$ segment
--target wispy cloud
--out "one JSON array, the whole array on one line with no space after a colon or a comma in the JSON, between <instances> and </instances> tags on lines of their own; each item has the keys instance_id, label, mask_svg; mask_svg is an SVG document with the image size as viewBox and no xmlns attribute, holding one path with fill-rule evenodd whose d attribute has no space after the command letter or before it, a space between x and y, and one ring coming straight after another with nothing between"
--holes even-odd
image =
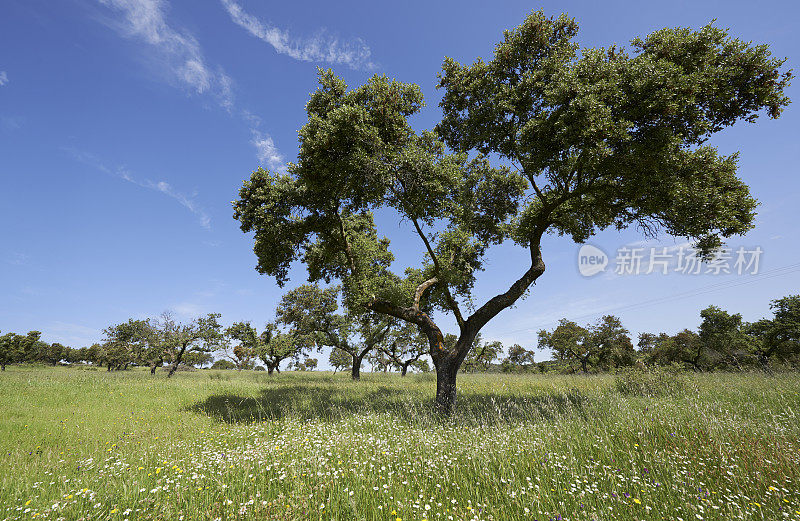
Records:
<instances>
[{"instance_id":1,"label":"wispy cloud","mask_svg":"<svg viewBox=\"0 0 800 521\"><path fill-rule=\"evenodd\" d=\"M360 38L349 41L340 41L338 38L321 33L311 38L298 39L290 37L287 32L267 23L263 22L256 17L244 11L241 5L233 0L220 0L233 22L245 29L252 35L271 45L277 52L302 61L325 62L345 65L354 69L371 69L376 66L370 61L371 55L370 49Z\"/></svg>"},{"instance_id":2,"label":"wispy cloud","mask_svg":"<svg viewBox=\"0 0 800 521\"><path fill-rule=\"evenodd\" d=\"M63 150L77 160L85 164L89 165L102 172L121 179L138 186L159 192L173 199L188 210L198 218L201 225L206 229L210 229L211 217L195 202L196 193L189 195L176 190L166 181L155 181L148 179L141 180L133 177L125 168L121 167L114 169L109 167L96 156L92 154L74 149L75 148L64 147Z\"/></svg>"},{"instance_id":3,"label":"wispy cloud","mask_svg":"<svg viewBox=\"0 0 800 521\"><path fill-rule=\"evenodd\" d=\"M256 147L257 153L257 157L260 163L267 166L271 169L281 171L284 167L283 158L274 143L271 137L254 129L252 129L253 137L251 143Z\"/></svg>"},{"instance_id":4,"label":"wispy cloud","mask_svg":"<svg viewBox=\"0 0 800 521\"><path fill-rule=\"evenodd\" d=\"M218 301L218 296L222 293L229 293L228 284L222 280L212 279L206 287L193 292L190 296L171 306L171 310L181 317L189 318L198 316L213 310L214 302Z\"/></svg>"},{"instance_id":5,"label":"wispy cloud","mask_svg":"<svg viewBox=\"0 0 800 521\"><path fill-rule=\"evenodd\" d=\"M7 263L12 265L21 266L26 264L30 257L27 254L19 252L12 252L7 256L6 261Z\"/></svg>"},{"instance_id":6,"label":"wispy cloud","mask_svg":"<svg viewBox=\"0 0 800 521\"><path fill-rule=\"evenodd\" d=\"M220 67L212 67L207 64L200 45L196 38L187 31L172 26L167 23L165 15L166 0L99 0L101 4L117 12L122 17L107 20L108 25L114 28L127 37L139 39L150 45L154 52L153 57L162 61L163 69L168 72L171 78L197 94L210 94L216 97L221 106L229 110L233 104L232 81Z\"/></svg>"},{"instance_id":7,"label":"wispy cloud","mask_svg":"<svg viewBox=\"0 0 800 521\"><path fill-rule=\"evenodd\" d=\"M3 86L7 84L8 82L8 77L6 71L0 71L0 86Z\"/></svg>"},{"instance_id":8,"label":"wispy cloud","mask_svg":"<svg viewBox=\"0 0 800 521\"><path fill-rule=\"evenodd\" d=\"M195 94L213 96L222 107L232 114L237 113L249 125L252 136L251 144L256 147L256 155L259 161L273 169L280 169L283 159L271 137L260 129L262 119L246 110L234 110L235 106L233 90L234 82L221 67L209 65L206 61L198 40L190 33L184 29L175 28L167 23L165 13L168 7L167 0L97 0L122 17L104 20L106 23L127 37L138 39L149 45L153 51L153 57L169 79ZM170 195L169 185L165 187L152 187Z\"/></svg>"}]
</instances>

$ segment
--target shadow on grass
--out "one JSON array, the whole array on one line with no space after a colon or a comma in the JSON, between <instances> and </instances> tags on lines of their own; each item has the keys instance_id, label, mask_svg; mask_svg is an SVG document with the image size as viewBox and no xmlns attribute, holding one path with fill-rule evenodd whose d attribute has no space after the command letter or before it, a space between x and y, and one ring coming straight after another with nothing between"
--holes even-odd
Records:
<instances>
[{"instance_id":1,"label":"shadow on grass","mask_svg":"<svg viewBox=\"0 0 800 521\"><path fill-rule=\"evenodd\" d=\"M299 384L265 387L257 397L238 396L233 394L216 394L190 407L191 411L204 414L230 424L285 418L328 420L337 420L369 414L386 414L411 422L436 422L442 419L434 411L432 398L413 392L387 386L372 386L368 389L349 386L326 385L318 383L305 385ZM531 395L507 395L467 392L459 394L454 417L469 424L486 424L531 421L546 422L566 418L587 420L590 416L589 398L575 389L566 392Z\"/></svg>"}]
</instances>

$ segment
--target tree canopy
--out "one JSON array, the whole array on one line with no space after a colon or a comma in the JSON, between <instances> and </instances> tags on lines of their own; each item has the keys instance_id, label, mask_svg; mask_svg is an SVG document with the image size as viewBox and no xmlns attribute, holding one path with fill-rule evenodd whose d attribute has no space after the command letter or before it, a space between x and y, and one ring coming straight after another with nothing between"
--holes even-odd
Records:
<instances>
[{"instance_id":1,"label":"tree canopy","mask_svg":"<svg viewBox=\"0 0 800 521\"><path fill-rule=\"evenodd\" d=\"M244 232L254 232L257 270L285 284L291 264L300 259L307 267L310 281L341 281L347 308L392 316L417 325L427 337L437 375L437 406L448 412L455 402L455 376L482 326L518 300L545 270L540 238L547 233L563 234L580 243L604 228L636 226L648 235L661 231L693 240L707 256L726 238L751 229L757 203L737 175L737 154L724 155L705 142L715 133L739 121L753 121L763 112L776 119L789 101L784 92L792 76L766 46L747 43L710 24L698 30L671 27L631 41L630 50L616 46L580 49L575 40L578 23L564 15L550 19L540 11L531 13L518 28L506 32L488 62L480 59L467 66L447 57L439 77L443 118L433 132L415 132L408 120L424 106L420 87L377 75L353 90L331 71L319 71L319 86L306 105L308 120L299 131L299 157L282 173L258 169L243 185L233 211ZM490 246L510 242L530 251L530 262L521 267L517 280L481 305L472 301L472 289ZM392 272L390 241L378 233L373 212L387 208L397 213L419 235L421 260L401 273ZM456 344L445 347L442 331L430 315L435 310L451 314L460 330ZM488 157L499 157L501 164L493 165Z\"/></svg>"}]
</instances>

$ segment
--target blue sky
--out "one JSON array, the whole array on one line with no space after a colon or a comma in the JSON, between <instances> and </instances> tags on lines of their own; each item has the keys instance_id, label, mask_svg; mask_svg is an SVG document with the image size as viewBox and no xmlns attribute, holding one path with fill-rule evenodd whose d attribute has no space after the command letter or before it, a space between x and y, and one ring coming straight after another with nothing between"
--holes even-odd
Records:
<instances>
[{"instance_id":1,"label":"blue sky","mask_svg":"<svg viewBox=\"0 0 800 521\"><path fill-rule=\"evenodd\" d=\"M224 323L247 319L259 326L271 318L282 290L256 271L251 238L240 232L229 206L243 180L260 164L274 169L297 156L296 131L305 121L304 104L316 85L316 66L331 67L354 86L376 72L421 85L428 105L412 122L419 130L433 127L439 116L436 76L446 55L465 62L488 56L505 29L518 25L530 10L542 8L551 16L566 11L580 23L579 42L586 47L622 43L665 26L700 26L714 19L737 37L770 44L775 55L789 58L788 65L796 68L800 45L796 24L800 9L795 2L407 2L401 3L226 0L202 2L139 0L68 1L5 0L0 21L0 331L42 330L44 339L78 347L100 340L102 328L130 317L154 316L169 308L184 320L208 312L222 312ZM536 331L566 317L586 323L607 312L618 314L634 335L641 331L674 331L699 325L699 310L714 303L753 320L768 314L768 301L798 291L800 254L798 223L800 114L793 104L779 120L737 125L712 139L723 153L741 151L740 173L761 203L756 229L728 244L763 249L758 275L688 275L680 273L616 276L613 257L605 273L586 279L577 270L578 247L565 238L549 237L543 246L547 270L527 299L486 326L483 337L534 347ZM476 288L476 302L483 302L525 270L526 252L511 245L494 249ZM379 229L394 241L399 266L419 260L420 247L409 229L392 216L381 215ZM620 246L676 247L684 241L667 237L643 245L636 230L602 232L590 242L612 255ZM304 269L296 268L290 286L304 282Z\"/></svg>"}]
</instances>

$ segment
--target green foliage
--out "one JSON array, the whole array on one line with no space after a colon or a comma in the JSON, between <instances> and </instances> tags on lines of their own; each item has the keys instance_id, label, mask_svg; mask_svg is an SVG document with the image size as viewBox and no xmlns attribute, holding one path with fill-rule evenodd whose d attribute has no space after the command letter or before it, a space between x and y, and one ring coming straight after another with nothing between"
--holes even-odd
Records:
<instances>
[{"instance_id":1,"label":"green foliage","mask_svg":"<svg viewBox=\"0 0 800 521\"><path fill-rule=\"evenodd\" d=\"M415 367L414 365L420 358L429 353L429 348L428 341L415 325L411 324L404 325L389 332L384 340L378 344L378 348L383 355L387 358L389 363L400 371L402 375L405 375L410 367Z\"/></svg>"},{"instance_id":2,"label":"green foliage","mask_svg":"<svg viewBox=\"0 0 800 521\"><path fill-rule=\"evenodd\" d=\"M699 338L704 350L704 355L710 365L728 364L734 366L739 366L749 355L751 350L748 338L743 329L742 318L740 314L731 314L715 306L709 306L701 311L702 322L699 329Z\"/></svg>"},{"instance_id":3,"label":"green foliage","mask_svg":"<svg viewBox=\"0 0 800 521\"><path fill-rule=\"evenodd\" d=\"M303 344L298 336L291 332L287 333L279 330L275 324L269 323L261 334L247 322L237 322L226 330L227 337L237 343L227 355L237 369L248 369L253 367L256 357L261 359L267 367L267 371L272 374L274 370L279 370L280 363L287 358L298 356L309 347Z\"/></svg>"},{"instance_id":4,"label":"green foliage","mask_svg":"<svg viewBox=\"0 0 800 521\"><path fill-rule=\"evenodd\" d=\"M163 313L159 319L152 326L153 335L152 341L162 356L171 366L168 375L172 376L178 368L186 352L210 353L220 348L224 341L222 327L218 321L221 315L216 313L212 313L205 316L196 318L184 324L175 321L170 313Z\"/></svg>"},{"instance_id":5,"label":"green foliage","mask_svg":"<svg viewBox=\"0 0 800 521\"><path fill-rule=\"evenodd\" d=\"M0 337L0 366L4 371L6 366L12 364L24 361L33 361L39 357L34 354L34 349L38 342L41 334L39 331L31 331L26 335L21 335L13 333L6 333Z\"/></svg>"},{"instance_id":6,"label":"green foliage","mask_svg":"<svg viewBox=\"0 0 800 521\"><path fill-rule=\"evenodd\" d=\"M478 334L474 342L474 346L470 350L462 365L462 371L466 372L487 371L491 366L494 361L498 359L503 350L503 346L501 342L497 341L489 342L484 342L480 334Z\"/></svg>"},{"instance_id":7,"label":"green foliage","mask_svg":"<svg viewBox=\"0 0 800 521\"><path fill-rule=\"evenodd\" d=\"M305 284L286 293L282 298L276 312L277 321L290 327L292 332L310 346L320 348L324 346L347 353L353 366L352 376L358 378L361 360L376 348L386 347L390 341L387 336L395 322L391 319L371 313L361 314L347 312L343 314L337 313L339 309L338 300L341 289L337 286L322 288L315 284Z\"/></svg>"},{"instance_id":8,"label":"green foliage","mask_svg":"<svg viewBox=\"0 0 800 521\"><path fill-rule=\"evenodd\" d=\"M743 330L749 341L748 345L762 366L767 369L771 361L781 363L791 362L796 366L800 365L800 295L790 295L771 302L770 306L774 314L773 319L763 319L751 324L743 324Z\"/></svg>"},{"instance_id":9,"label":"green foliage","mask_svg":"<svg viewBox=\"0 0 800 521\"><path fill-rule=\"evenodd\" d=\"M514 344L509 348L508 355L503 361L501 365L502 372L525 372L532 368L535 362L534 357L534 352L524 348L518 344Z\"/></svg>"},{"instance_id":10,"label":"green foliage","mask_svg":"<svg viewBox=\"0 0 800 521\"><path fill-rule=\"evenodd\" d=\"M105 340L101 355L102 361L110 367L120 367L131 363L135 363L143 365L160 366L165 358L165 348L163 340L163 330L159 330L149 319L143 320L130 319L126 322L111 326L104 330ZM168 314L164 314L161 318L165 321L172 320Z\"/></svg>"},{"instance_id":11,"label":"green foliage","mask_svg":"<svg viewBox=\"0 0 800 521\"><path fill-rule=\"evenodd\" d=\"M308 357L303 360L296 360L293 366L295 371L313 371L317 368L318 364L318 359Z\"/></svg>"},{"instance_id":12,"label":"green foliage","mask_svg":"<svg viewBox=\"0 0 800 521\"><path fill-rule=\"evenodd\" d=\"M232 370L236 368L236 364L235 364L229 360L225 359L215 360L210 369L225 370Z\"/></svg>"},{"instance_id":13,"label":"green foliage","mask_svg":"<svg viewBox=\"0 0 800 521\"><path fill-rule=\"evenodd\" d=\"M552 350L558 360L578 364L584 372L588 372L589 368L606 369L613 367L629 366L634 363L636 355L627 330L623 327L619 318L611 315L606 315L593 325L585 328L565 319L560 320L558 325L551 333L545 330L539 331L539 348Z\"/></svg>"},{"instance_id":14,"label":"green foliage","mask_svg":"<svg viewBox=\"0 0 800 521\"><path fill-rule=\"evenodd\" d=\"M702 143L714 133L741 120L754 121L762 110L775 119L789 102L784 92L792 77L791 72L780 72L785 60L773 58L766 45L753 45L728 36L727 31L709 25L696 32L686 28L664 29L632 41L633 55L618 47L579 50L574 40L578 30L575 20L567 17L547 18L541 11L532 13L520 27L506 32L490 61L463 65L450 58L445 59L439 85L445 92L440 105L445 115L436 130L453 149L496 153L518 165L539 197L521 210L514 237L525 245L534 224L543 220L580 243L607 226L623 228L634 223L650 233L662 228L669 234L694 238L706 253L719 244L719 238L745 232L752 226L755 204L746 187L736 176L736 155L725 157Z\"/></svg>"},{"instance_id":15,"label":"green foliage","mask_svg":"<svg viewBox=\"0 0 800 521\"><path fill-rule=\"evenodd\" d=\"M646 362L650 364L665 365L676 363L698 370L709 367L706 354L699 336L696 332L686 329L673 336L661 334L655 340L646 357Z\"/></svg>"},{"instance_id":16,"label":"green foliage","mask_svg":"<svg viewBox=\"0 0 800 521\"><path fill-rule=\"evenodd\" d=\"M334 373L338 370L343 370L351 366L352 360L352 356L348 353L336 347L333 347L329 356L329 363L334 369Z\"/></svg>"},{"instance_id":17,"label":"green foliage","mask_svg":"<svg viewBox=\"0 0 800 521\"><path fill-rule=\"evenodd\" d=\"M318 72L319 86L306 105L307 121L299 131L300 151L284 174L258 169L245 181L233 206L243 232L254 232L257 270L285 284L292 262L303 261L311 282L341 282L344 304L350 314L361 315L370 310L417 325L426 336L438 375L437 404L447 413L455 402L456 376L483 325L524 296L545 268L540 242L545 233L557 233L582 243L602 229L635 227L650 236L660 232L690 238L707 257L727 238L751 229L757 203L737 173L737 153L726 156L705 143L713 134L740 121L754 122L762 112L775 119L790 102L784 92L793 76L766 46L743 42L716 27L663 29L631 42L631 47L578 48L576 22L565 15L548 19L541 11L531 13L518 28L505 32L491 59L463 65L447 57L439 77L443 118L433 132L415 132L408 120L424 106L420 87L375 75L362 85L351 89L330 70ZM561 324L571 334L554 342L587 370L589 363L602 367L631 364L634 350L620 324L597 325L589 336L570 324ZM509 241L530 250L530 257L511 286L478 306L472 300L473 288L489 247ZM401 273L393 273L390 243L375 227L374 212L390 210L412 227L420 240L421 259ZM454 315L460 336L449 348L431 315L437 310ZM488 157L497 157L504 166L493 166ZM464 317L462 305L473 314Z\"/></svg>"}]
</instances>

